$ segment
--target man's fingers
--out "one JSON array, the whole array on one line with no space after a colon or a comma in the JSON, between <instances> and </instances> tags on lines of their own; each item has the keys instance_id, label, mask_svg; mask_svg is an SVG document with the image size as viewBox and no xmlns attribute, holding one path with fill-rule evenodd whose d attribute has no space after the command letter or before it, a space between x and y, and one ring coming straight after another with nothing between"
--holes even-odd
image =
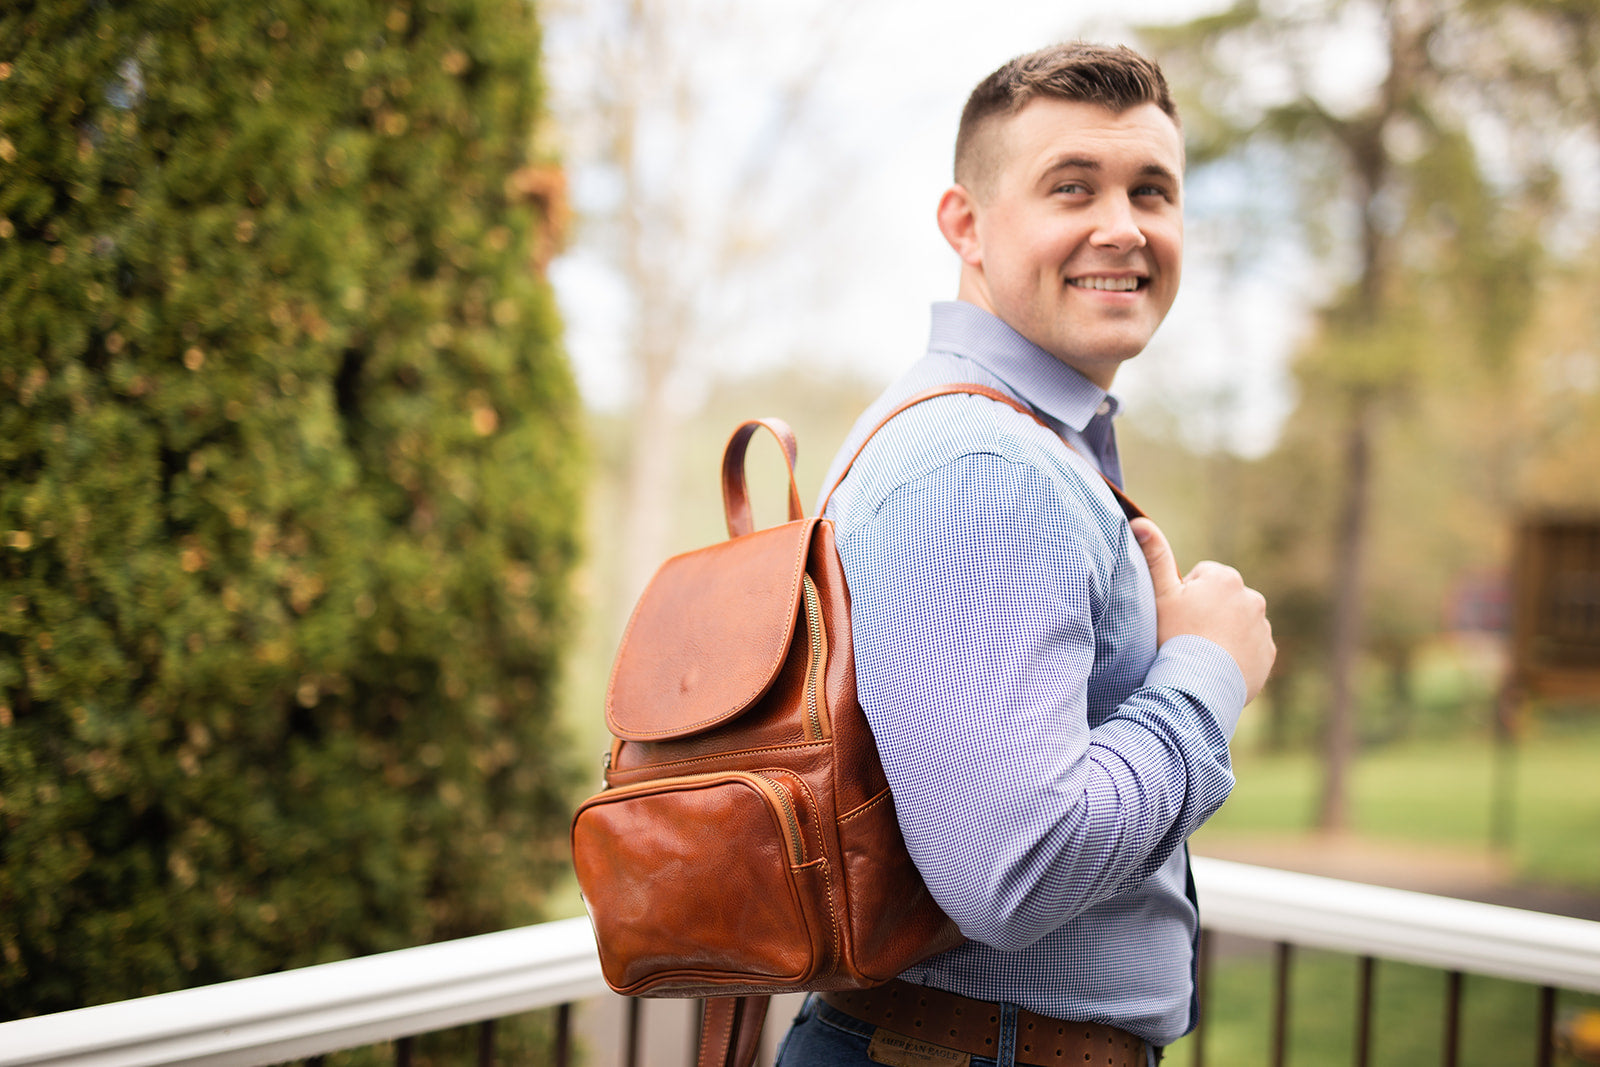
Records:
<instances>
[{"instance_id":1,"label":"man's fingers","mask_svg":"<svg viewBox=\"0 0 1600 1067\"><path fill-rule=\"evenodd\" d=\"M1159 598L1181 587L1182 582L1172 550L1165 536L1151 519L1141 517L1131 521L1130 526L1145 556L1151 573L1155 596Z\"/></svg>"},{"instance_id":2,"label":"man's fingers","mask_svg":"<svg viewBox=\"0 0 1600 1067\"><path fill-rule=\"evenodd\" d=\"M1223 581L1240 588L1244 588L1243 578L1239 571L1231 566L1211 560L1202 560L1194 566L1184 580L1207 579Z\"/></svg>"}]
</instances>

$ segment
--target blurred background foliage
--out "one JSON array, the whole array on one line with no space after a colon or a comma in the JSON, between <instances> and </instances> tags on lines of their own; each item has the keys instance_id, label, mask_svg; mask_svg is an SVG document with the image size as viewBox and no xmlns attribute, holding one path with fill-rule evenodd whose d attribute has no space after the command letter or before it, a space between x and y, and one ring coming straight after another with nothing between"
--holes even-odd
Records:
<instances>
[{"instance_id":1,"label":"blurred background foliage","mask_svg":"<svg viewBox=\"0 0 1600 1067\"><path fill-rule=\"evenodd\" d=\"M1522 517L1551 512L1600 514L1600 487L1580 474L1597 453L1600 316L1570 306L1581 279L1594 282L1600 245L1585 159L1600 145L1600 7L1589 0L1401 0L1275 4L1249 0L1188 23L1143 31L1181 95L1195 167L1236 165L1242 154L1265 148L1289 186L1292 215L1276 226L1319 256L1323 294L1293 363L1299 401L1274 450L1257 463L1229 466L1227 480L1199 484L1242 536L1227 535L1232 560L1268 595L1281 648L1268 711L1270 739L1281 746L1297 713L1295 692L1310 692L1323 772L1315 825L1331 832L1348 827L1350 767L1362 740L1402 736L1418 724L1419 666L1450 637L1475 676L1463 719L1482 723L1496 685L1510 536ZM1462 609L1486 597L1503 605L1498 616ZM1265 198L1244 202L1242 214L1261 213ZM1332 59L1354 39L1367 48ZM1203 537L1193 547L1204 555L1217 541Z\"/></svg>"},{"instance_id":2,"label":"blurred background foliage","mask_svg":"<svg viewBox=\"0 0 1600 1067\"><path fill-rule=\"evenodd\" d=\"M542 115L535 16L522 0L184 0L173 3L9 2L0 19L0 865L0 1018L34 1014L502 928L540 918L543 889L563 864L573 770L553 716L558 664L572 612L567 577L578 552L583 423L550 292L534 264L553 221L518 193Z\"/></svg>"}]
</instances>

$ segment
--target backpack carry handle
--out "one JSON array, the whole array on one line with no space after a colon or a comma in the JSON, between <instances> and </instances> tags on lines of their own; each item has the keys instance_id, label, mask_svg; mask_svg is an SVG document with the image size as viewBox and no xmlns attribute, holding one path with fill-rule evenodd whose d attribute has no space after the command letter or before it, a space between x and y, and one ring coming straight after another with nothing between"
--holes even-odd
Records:
<instances>
[{"instance_id":1,"label":"backpack carry handle","mask_svg":"<svg viewBox=\"0 0 1600 1067\"><path fill-rule=\"evenodd\" d=\"M770 994L738 997L708 997L704 999L701 1018L701 1040L695 1067L751 1067L759 1050L760 1038L770 1002Z\"/></svg>"},{"instance_id":2,"label":"backpack carry handle","mask_svg":"<svg viewBox=\"0 0 1600 1067\"><path fill-rule=\"evenodd\" d=\"M758 428L765 428L776 438L784 453L789 475L789 521L797 521L805 518L794 470L797 457L797 441L789 425L780 418L751 419L739 425L730 438L725 450L722 473L722 484L726 520L730 539L750 534L754 529L744 470L745 458L750 439Z\"/></svg>"}]
</instances>

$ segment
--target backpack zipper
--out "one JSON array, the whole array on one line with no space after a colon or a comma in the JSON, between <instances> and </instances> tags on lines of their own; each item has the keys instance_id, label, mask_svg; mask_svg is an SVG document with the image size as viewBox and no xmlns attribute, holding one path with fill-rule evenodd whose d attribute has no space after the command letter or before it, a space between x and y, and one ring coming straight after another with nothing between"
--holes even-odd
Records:
<instances>
[{"instance_id":1,"label":"backpack zipper","mask_svg":"<svg viewBox=\"0 0 1600 1067\"><path fill-rule=\"evenodd\" d=\"M809 658L806 682L806 706L812 741L823 737L819 704L819 684L826 653L824 643L825 637L821 621L820 598L814 582L809 575L803 575L803 600L809 639Z\"/></svg>"},{"instance_id":2,"label":"backpack zipper","mask_svg":"<svg viewBox=\"0 0 1600 1067\"><path fill-rule=\"evenodd\" d=\"M771 786L768 791L777 801L782 810L789 829L794 865L799 866L804 864L803 841L798 818L787 790L774 779L764 774L755 773L751 776Z\"/></svg>"},{"instance_id":3,"label":"backpack zipper","mask_svg":"<svg viewBox=\"0 0 1600 1067\"><path fill-rule=\"evenodd\" d=\"M773 777L761 772L741 771L709 772L669 779L650 780L619 787L613 787L597 794L584 804L625 800L631 795L661 791L665 788L722 782L737 778L754 787L774 802L782 813L794 865L804 865L804 843L798 814L789 791Z\"/></svg>"}]
</instances>

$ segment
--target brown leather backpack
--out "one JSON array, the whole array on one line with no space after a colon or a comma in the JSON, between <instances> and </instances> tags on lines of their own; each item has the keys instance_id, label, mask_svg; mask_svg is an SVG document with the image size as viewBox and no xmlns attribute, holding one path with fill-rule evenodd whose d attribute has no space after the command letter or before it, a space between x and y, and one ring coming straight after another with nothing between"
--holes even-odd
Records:
<instances>
[{"instance_id":1,"label":"brown leather backpack","mask_svg":"<svg viewBox=\"0 0 1600 1067\"><path fill-rule=\"evenodd\" d=\"M741 423L726 446L721 479L730 540L667 560L642 595L617 652L605 708L612 741L604 790L581 804L571 834L577 876L595 929L604 977L614 991L630 996L707 997L700 1065L752 1062L769 993L873 987L963 939L931 897L904 846L887 782L856 693L848 592L829 519L805 517L794 475L796 440L786 424L771 418ZM743 470L748 442L761 426L779 438L789 467L789 522L757 532L753 526ZM1014 399L986 387L964 384L931 389L898 406L868 436L911 405L952 393L977 393L1034 415Z\"/></svg>"}]
</instances>

